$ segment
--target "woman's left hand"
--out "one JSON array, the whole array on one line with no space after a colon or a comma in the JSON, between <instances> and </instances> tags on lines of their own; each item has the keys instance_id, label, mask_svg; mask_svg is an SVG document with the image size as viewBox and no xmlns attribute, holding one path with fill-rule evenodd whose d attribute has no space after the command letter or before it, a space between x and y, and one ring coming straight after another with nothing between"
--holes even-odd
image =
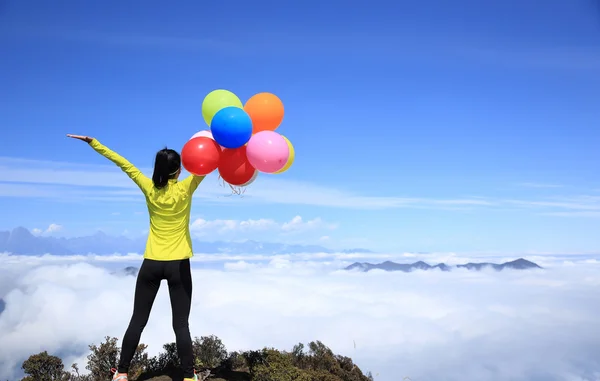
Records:
<instances>
[{"instance_id":1,"label":"woman's left hand","mask_svg":"<svg viewBox=\"0 0 600 381\"><path fill-rule=\"evenodd\" d=\"M83 136L79 135L67 134L67 138L68 137L84 141L84 142L89 143L94 139L88 136Z\"/></svg>"}]
</instances>

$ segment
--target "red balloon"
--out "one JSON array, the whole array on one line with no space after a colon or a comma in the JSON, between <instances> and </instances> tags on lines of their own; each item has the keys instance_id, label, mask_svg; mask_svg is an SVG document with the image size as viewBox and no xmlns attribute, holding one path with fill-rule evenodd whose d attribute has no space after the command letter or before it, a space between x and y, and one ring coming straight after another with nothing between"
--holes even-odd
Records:
<instances>
[{"instance_id":1,"label":"red balloon","mask_svg":"<svg viewBox=\"0 0 600 381\"><path fill-rule=\"evenodd\" d=\"M184 146L181 154L182 160L182 164L187 171L195 175L202 176L206 175L214 171L218 167L222 150L221 148L214 140L207 137L197 137L188 141Z\"/></svg>"},{"instance_id":2,"label":"red balloon","mask_svg":"<svg viewBox=\"0 0 600 381\"><path fill-rule=\"evenodd\" d=\"M234 149L223 149L218 168L219 173L223 180L232 185L236 186L240 186L248 182L253 176L256 170L249 162L246 155L246 146L242 146Z\"/></svg>"}]
</instances>

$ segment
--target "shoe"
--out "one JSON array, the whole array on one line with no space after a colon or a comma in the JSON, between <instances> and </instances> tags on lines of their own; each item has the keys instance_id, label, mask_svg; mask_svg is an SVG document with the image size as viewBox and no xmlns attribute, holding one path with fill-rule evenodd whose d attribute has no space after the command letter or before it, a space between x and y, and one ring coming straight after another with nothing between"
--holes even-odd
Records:
<instances>
[{"instance_id":1,"label":"shoe","mask_svg":"<svg viewBox=\"0 0 600 381\"><path fill-rule=\"evenodd\" d=\"M123 375L119 375L118 370L115 368L111 368L111 373L112 371L113 375L112 381L128 381L128 377L127 374Z\"/></svg>"},{"instance_id":2,"label":"shoe","mask_svg":"<svg viewBox=\"0 0 600 381\"><path fill-rule=\"evenodd\" d=\"M192 378L184 378L184 381L200 381L200 380L197 375L195 369L194 372L194 377Z\"/></svg>"}]
</instances>

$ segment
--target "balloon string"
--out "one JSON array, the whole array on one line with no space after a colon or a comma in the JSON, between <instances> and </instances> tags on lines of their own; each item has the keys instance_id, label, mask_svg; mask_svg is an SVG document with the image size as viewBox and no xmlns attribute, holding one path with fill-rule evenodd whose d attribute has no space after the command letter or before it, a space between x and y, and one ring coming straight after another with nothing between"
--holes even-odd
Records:
<instances>
[{"instance_id":1,"label":"balloon string","mask_svg":"<svg viewBox=\"0 0 600 381\"><path fill-rule=\"evenodd\" d=\"M218 177L219 185L222 187L226 187L227 185L230 189L232 193L225 196L229 197L233 195L237 195L242 197L246 190L245 187L234 186L228 183L219 175Z\"/></svg>"}]
</instances>

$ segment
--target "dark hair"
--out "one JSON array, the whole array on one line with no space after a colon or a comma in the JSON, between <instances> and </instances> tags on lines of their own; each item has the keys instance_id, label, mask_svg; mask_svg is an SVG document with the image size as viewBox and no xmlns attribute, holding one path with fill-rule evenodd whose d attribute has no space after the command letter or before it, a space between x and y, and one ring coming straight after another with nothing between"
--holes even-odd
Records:
<instances>
[{"instance_id":1,"label":"dark hair","mask_svg":"<svg viewBox=\"0 0 600 381\"><path fill-rule=\"evenodd\" d=\"M152 180L156 188L160 189L164 187L168 184L168 180L174 178L181 165L181 159L179 153L171 149L165 148L157 152L155 160L154 169Z\"/></svg>"}]
</instances>

